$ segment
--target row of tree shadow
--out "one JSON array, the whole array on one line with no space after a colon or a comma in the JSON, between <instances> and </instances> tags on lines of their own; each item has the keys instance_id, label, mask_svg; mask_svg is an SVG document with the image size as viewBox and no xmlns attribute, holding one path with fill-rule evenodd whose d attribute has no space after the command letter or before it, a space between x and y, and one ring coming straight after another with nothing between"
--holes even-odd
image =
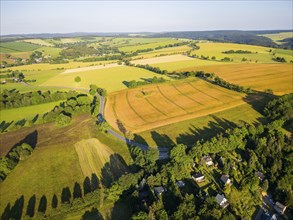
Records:
<instances>
[{"instance_id":1,"label":"row of tree shadow","mask_svg":"<svg viewBox=\"0 0 293 220\"><path fill-rule=\"evenodd\" d=\"M111 155L109 160L103 167L101 171L101 180L94 172L90 178L86 177L83 182L82 186L77 182L74 183L72 190L68 187L63 188L58 200L58 196L54 194L51 201L48 201L47 197L44 195L41 196L39 202L37 200L37 196L35 195L31 196L28 201L26 210L24 206L25 204L24 202L25 200L23 195L18 198L15 202L13 206L9 203L7 205L4 211L1 216L1 220L17 219L21 219L22 216L33 217L37 215L46 216L47 209L49 209L61 212L65 212L71 207L76 207L81 206L86 203L87 204L98 204L100 199L98 195L99 195L99 191L102 185L107 188L122 175L128 171L128 167L126 163L123 158L119 154L115 153L116 154ZM97 209L95 209L86 212L84 219L88 218L85 216L97 216ZM95 219L101 219L100 218L93 218Z\"/></svg>"},{"instance_id":2,"label":"row of tree shadow","mask_svg":"<svg viewBox=\"0 0 293 220\"><path fill-rule=\"evenodd\" d=\"M193 145L197 141L204 139L206 140L216 135L216 134L225 132L227 129L231 129L237 127L237 124L228 120L219 118L215 116L211 115L213 116L209 116L215 121L212 121L208 122L208 125L203 127L204 128L199 128L194 125L191 125L187 132L182 133L180 134L176 137L176 141L173 141L169 136L165 134L161 134L155 131L151 131L150 133L152 138L156 144L157 146L171 148L177 144L183 144L189 146ZM148 146L148 144L144 138L139 135L135 134L132 136L134 136L133 141L138 143L141 144Z\"/></svg>"},{"instance_id":3,"label":"row of tree shadow","mask_svg":"<svg viewBox=\"0 0 293 220\"><path fill-rule=\"evenodd\" d=\"M23 195L18 198L15 202L13 206L9 203L7 205L4 211L1 216L1 220L6 220L13 219L17 220L22 218L23 215L33 218L37 214L45 216L47 210L51 205L51 209L56 209L59 207L61 212L64 205L74 205L74 201L79 199L84 200L89 200L93 199L92 196L88 196L88 195L98 191L100 188L100 181L96 174L92 173L91 178L87 177L85 178L83 184L83 190L79 183L75 182L72 194L69 187L64 187L62 190L60 199L58 199L58 195L54 194L50 203L45 195L40 196L39 204L37 206L37 199L36 195L31 196L28 201L26 209L24 209L25 199Z\"/></svg>"}]
</instances>

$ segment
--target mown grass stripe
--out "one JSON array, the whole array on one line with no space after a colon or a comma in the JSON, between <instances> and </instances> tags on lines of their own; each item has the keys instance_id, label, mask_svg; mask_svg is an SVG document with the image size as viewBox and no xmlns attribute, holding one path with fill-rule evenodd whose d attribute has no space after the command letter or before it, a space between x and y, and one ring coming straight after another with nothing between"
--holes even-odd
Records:
<instances>
[{"instance_id":1,"label":"mown grass stripe","mask_svg":"<svg viewBox=\"0 0 293 220\"><path fill-rule=\"evenodd\" d=\"M157 88L160 94L171 103L175 105L187 113L190 113L187 111L182 107L176 103L164 94L161 90L159 86L157 86Z\"/></svg>"},{"instance_id":2,"label":"mown grass stripe","mask_svg":"<svg viewBox=\"0 0 293 220\"><path fill-rule=\"evenodd\" d=\"M133 112L141 119L145 122L148 122L139 114L138 113L133 107L130 103L128 94L128 90L126 93L126 99L127 103Z\"/></svg>"},{"instance_id":3,"label":"mown grass stripe","mask_svg":"<svg viewBox=\"0 0 293 220\"><path fill-rule=\"evenodd\" d=\"M198 103L198 104L203 106L203 104L190 97L182 92L173 84L172 85L180 94L193 101L197 103Z\"/></svg>"}]
</instances>

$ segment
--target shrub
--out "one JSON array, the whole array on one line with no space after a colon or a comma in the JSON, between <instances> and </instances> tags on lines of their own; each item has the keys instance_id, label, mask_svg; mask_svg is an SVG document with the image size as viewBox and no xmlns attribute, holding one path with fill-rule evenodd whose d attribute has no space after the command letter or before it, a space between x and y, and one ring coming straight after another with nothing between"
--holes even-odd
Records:
<instances>
[{"instance_id":1,"label":"shrub","mask_svg":"<svg viewBox=\"0 0 293 220\"><path fill-rule=\"evenodd\" d=\"M76 78L75 76L75 80L74 78L75 82L77 82L77 83L81 81L81 79L78 75Z\"/></svg>"}]
</instances>

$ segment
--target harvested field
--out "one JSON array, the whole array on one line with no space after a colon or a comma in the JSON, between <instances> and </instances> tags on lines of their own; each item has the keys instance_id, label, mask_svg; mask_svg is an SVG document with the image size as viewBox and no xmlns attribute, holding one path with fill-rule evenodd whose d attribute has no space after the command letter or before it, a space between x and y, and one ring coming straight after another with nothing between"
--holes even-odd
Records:
<instances>
[{"instance_id":1,"label":"harvested field","mask_svg":"<svg viewBox=\"0 0 293 220\"><path fill-rule=\"evenodd\" d=\"M149 64L163 63L174 62L190 60L195 60L191 58L180 54L176 55L164 56L154 58L144 59L132 61L132 63L137 64L144 64L142 65Z\"/></svg>"},{"instance_id":2,"label":"harvested field","mask_svg":"<svg viewBox=\"0 0 293 220\"><path fill-rule=\"evenodd\" d=\"M241 85L246 87L250 87L256 90L263 91L267 89L272 89L275 94L280 95L293 92L293 84L292 86L293 78L293 64L232 64L234 65L228 64L230 65L225 65L203 66L199 67L187 68L180 69L180 71L203 70L201 71L212 72L227 81L233 83Z\"/></svg>"},{"instance_id":3,"label":"harvested field","mask_svg":"<svg viewBox=\"0 0 293 220\"><path fill-rule=\"evenodd\" d=\"M120 132L124 128L128 131L135 132L139 132L193 118L200 117L244 104L243 97L244 95L216 86L199 79L190 79L188 80L173 82L157 85L151 85L123 91L111 93L106 104L105 117L112 127Z\"/></svg>"},{"instance_id":4,"label":"harvested field","mask_svg":"<svg viewBox=\"0 0 293 220\"><path fill-rule=\"evenodd\" d=\"M88 139L77 142L74 146L79 158L79 163L84 176L89 176L89 177L93 174L91 173L101 174L101 170L103 167L105 163L109 161L110 155L114 153L109 147L101 143L98 139L94 138L91 139Z\"/></svg>"}]
</instances>

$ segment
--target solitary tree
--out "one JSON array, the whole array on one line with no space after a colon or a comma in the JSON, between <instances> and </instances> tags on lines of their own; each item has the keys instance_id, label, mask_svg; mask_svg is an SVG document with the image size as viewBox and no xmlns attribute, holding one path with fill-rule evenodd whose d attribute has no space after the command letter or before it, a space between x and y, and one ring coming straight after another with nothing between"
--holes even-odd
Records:
<instances>
[{"instance_id":1,"label":"solitary tree","mask_svg":"<svg viewBox=\"0 0 293 220\"><path fill-rule=\"evenodd\" d=\"M75 82L77 82L77 83L81 81L81 79L78 75L76 78L75 76L75 80L74 78Z\"/></svg>"}]
</instances>

